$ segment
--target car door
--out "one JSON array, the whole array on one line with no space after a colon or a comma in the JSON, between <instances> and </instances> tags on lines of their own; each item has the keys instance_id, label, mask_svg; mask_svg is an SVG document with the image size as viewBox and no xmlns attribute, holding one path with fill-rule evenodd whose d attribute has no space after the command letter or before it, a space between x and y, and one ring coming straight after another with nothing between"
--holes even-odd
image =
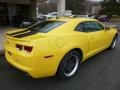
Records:
<instances>
[{"instance_id":1,"label":"car door","mask_svg":"<svg viewBox=\"0 0 120 90\"><path fill-rule=\"evenodd\" d=\"M93 54L98 52L104 48L105 48L106 44L106 39L107 41L106 36L106 30L105 32L104 28L99 22L95 21L90 21L88 22L84 22L83 24L83 28L84 26L83 32L85 32L88 38L89 50L89 54Z\"/></svg>"}]
</instances>

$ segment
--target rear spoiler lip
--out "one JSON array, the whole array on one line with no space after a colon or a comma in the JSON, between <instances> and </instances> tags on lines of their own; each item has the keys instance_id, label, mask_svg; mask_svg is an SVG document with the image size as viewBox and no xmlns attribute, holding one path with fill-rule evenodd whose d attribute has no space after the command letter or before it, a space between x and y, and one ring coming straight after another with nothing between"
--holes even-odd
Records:
<instances>
[{"instance_id":1,"label":"rear spoiler lip","mask_svg":"<svg viewBox=\"0 0 120 90\"><path fill-rule=\"evenodd\" d=\"M26 29L28 30L24 30L24 28L22 31L18 31L8 34L10 33L6 33L9 35L13 35L25 32L29 31L31 30Z\"/></svg>"},{"instance_id":2,"label":"rear spoiler lip","mask_svg":"<svg viewBox=\"0 0 120 90\"><path fill-rule=\"evenodd\" d=\"M6 36L9 40L10 39L18 41L28 42L32 40L28 39L16 38L12 36L7 33L6 32Z\"/></svg>"},{"instance_id":3,"label":"rear spoiler lip","mask_svg":"<svg viewBox=\"0 0 120 90\"><path fill-rule=\"evenodd\" d=\"M27 37L18 38L11 35L8 34L10 33L7 33L5 34L8 39L11 39L19 41L29 42L35 39L33 36L33 38L29 38L29 36ZM44 34L46 33L38 33L37 34L41 36L39 37L48 37L49 35Z\"/></svg>"}]
</instances>

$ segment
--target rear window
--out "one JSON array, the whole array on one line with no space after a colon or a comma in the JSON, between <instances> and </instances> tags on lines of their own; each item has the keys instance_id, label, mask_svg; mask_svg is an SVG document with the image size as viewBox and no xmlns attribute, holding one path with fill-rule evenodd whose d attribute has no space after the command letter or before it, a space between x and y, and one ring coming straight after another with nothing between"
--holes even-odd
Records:
<instances>
[{"instance_id":1,"label":"rear window","mask_svg":"<svg viewBox=\"0 0 120 90\"><path fill-rule=\"evenodd\" d=\"M30 27L28 29L32 31L36 31L44 33L46 33L52 30L65 23L64 21L44 21L42 22L41 22Z\"/></svg>"}]
</instances>

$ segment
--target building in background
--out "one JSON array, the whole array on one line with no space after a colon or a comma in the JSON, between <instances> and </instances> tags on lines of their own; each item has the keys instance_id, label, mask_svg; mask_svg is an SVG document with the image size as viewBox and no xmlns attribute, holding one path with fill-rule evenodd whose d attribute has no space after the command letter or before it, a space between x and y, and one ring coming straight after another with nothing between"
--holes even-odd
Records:
<instances>
[{"instance_id":1,"label":"building in background","mask_svg":"<svg viewBox=\"0 0 120 90\"><path fill-rule=\"evenodd\" d=\"M7 25L11 25L13 21L13 18L15 18L15 20L20 20L22 18L29 18L35 20L36 20L37 16L39 16L41 14L47 14L53 12L57 12L57 9L58 11L62 10L64 5L62 5L62 0L61 0L60 5L58 1L59 0L0 0L0 26ZM72 10L73 14L79 14L77 15L84 14L98 14L99 11L101 7L100 6L99 2L94 2L86 0L66 0L66 4L65 9L68 10ZM18 18L20 19L16 19L16 15ZM60 10L58 9L56 8L59 7L60 9Z\"/></svg>"},{"instance_id":2,"label":"building in background","mask_svg":"<svg viewBox=\"0 0 120 90\"><path fill-rule=\"evenodd\" d=\"M0 0L0 26L6 25L10 25L12 22L12 18L16 16L19 16L21 18L27 18L36 19L36 0Z\"/></svg>"}]
</instances>

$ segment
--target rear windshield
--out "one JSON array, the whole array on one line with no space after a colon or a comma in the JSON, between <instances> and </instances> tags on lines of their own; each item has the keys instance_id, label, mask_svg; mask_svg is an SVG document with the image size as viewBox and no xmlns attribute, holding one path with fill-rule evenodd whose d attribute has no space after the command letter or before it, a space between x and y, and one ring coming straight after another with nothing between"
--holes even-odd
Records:
<instances>
[{"instance_id":1,"label":"rear windshield","mask_svg":"<svg viewBox=\"0 0 120 90\"><path fill-rule=\"evenodd\" d=\"M64 21L44 21L42 22L41 22L30 27L28 29L32 31L36 31L44 33L46 33L52 30L65 23Z\"/></svg>"}]
</instances>

